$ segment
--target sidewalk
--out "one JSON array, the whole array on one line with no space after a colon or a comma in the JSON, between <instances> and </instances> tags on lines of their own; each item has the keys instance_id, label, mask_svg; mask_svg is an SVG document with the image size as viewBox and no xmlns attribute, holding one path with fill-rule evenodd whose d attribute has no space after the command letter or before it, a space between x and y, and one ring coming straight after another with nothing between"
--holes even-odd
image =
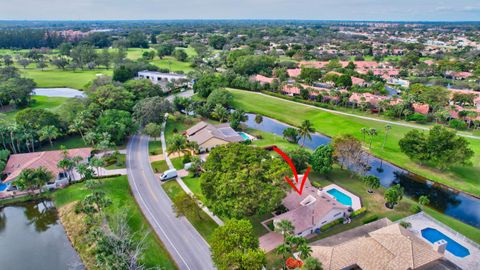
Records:
<instances>
[{"instance_id":1,"label":"sidewalk","mask_svg":"<svg viewBox=\"0 0 480 270\"><path fill-rule=\"evenodd\" d=\"M164 133L166 125L166 121L164 121L162 125L161 141L164 158L170 170L171 169L175 169L170 159L169 159L166 147L166 143ZM202 210L216 222L219 226L223 226L224 222L218 217L211 212L206 206L204 206L202 202L198 200L196 200L197 203ZM194 196L194 194L189 188L183 181L179 174L176 179L178 183L182 188L185 192L191 196ZM168 113L166 114L165 115L165 120L168 116Z\"/></svg>"}]
</instances>

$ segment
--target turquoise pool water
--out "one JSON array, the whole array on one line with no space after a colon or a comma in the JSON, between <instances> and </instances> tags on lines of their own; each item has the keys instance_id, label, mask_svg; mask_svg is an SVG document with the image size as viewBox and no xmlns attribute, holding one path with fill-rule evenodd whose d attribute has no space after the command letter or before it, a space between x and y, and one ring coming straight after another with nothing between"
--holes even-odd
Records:
<instances>
[{"instance_id":1,"label":"turquoise pool water","mask_svg":"<svg viewBox=\"0 0 480 270\"><path fill-rule=\"evenodd\" d=\"M327 193L328 193L336 198L336 200L344 205L348 206L352 206L352 200L349 196L342 192L334 188L327 191Z\"/></svg>"},{"instance_id":2,"label":"turquoise pool water","mask_svg":"<svg viewBox=\"0 0 480 270\"><path fill-rule=\"evenodd\" d=\"M243 132L238 132L239 135L245 140L249 140L250 138L248 135Z\"/></svg>"},{"instance_id":3,"label":"turquoise pool water","mask_svg":"<svg viewBox=\"0 0 480 270\"><path fill-rule=\"evenodd\" d=\"M8 188L8 184L2 183L0 181L0 192L6 190Z\"/></svg>"},{"instance_id":4,"label":"turquoise pool water","mask_svg":"<svg viewBox=\"0 0 480 270\"><path fill-rule=\"evenodd\" d=\"M446 250L458 257L465 257L469 255L471 255L470 254L469 250L462 245L447 236L441 232L433 228L428 227L422 230L421 231L421 235L427 240L432 243L434 243L438 241L439 240L444 239L447 243L447 245Z\"/></svg>"}]
</instances>

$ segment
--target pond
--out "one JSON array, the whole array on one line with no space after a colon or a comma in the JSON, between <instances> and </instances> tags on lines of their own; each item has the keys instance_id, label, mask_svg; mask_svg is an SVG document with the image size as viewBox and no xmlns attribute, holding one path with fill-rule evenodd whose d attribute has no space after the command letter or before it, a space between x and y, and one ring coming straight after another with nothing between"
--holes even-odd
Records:
<instances>
[{"instance_id":1,"label":"pond","mask_svg":"<svg viewBox=\"0 0 480 270\"><path fill-rule=\"evenodd\" d=\"M400 168L390 163L374 157L370 155L368 159L371 167L367 174L374 175L380 178L382 186L387 187L395 184L399 184L404 187L406 196L416 199L422 195L428 195L431 202L430 206L438 211L478 228L480 228L480 199L474 197L464 193L450 190L442 187L427 179L424 179L415 174ZM262 123L258 124L254 121L256 115L247 113L248 119L245 123L248 128L250 128L283 136L283 130L291 126L264 116ZM312 135L312 140L305 140L305 146L309 148L314 149L321 145L328 144L332 139L328 137L317 133Z\"/></svg>"},{"instance_id":2,"label":"pond","mask_svg":"<svg viewBox=\"0 0 480 270\"><path fill-rule=\"evenodd\" d=\"M85 97L85 93L81 91L75 89L69 88L36 88L32 91L34 95L52 97L64 97L68 98L81 97Z\"/></svg>"},{"instance_id":3,"label":"pond","mask_svg":"<svg viewBox=\"0 0 480 270\"><path fill-rule=\"evenodd\" d=\"M63 270L68 269L78 270L83 269L80 259L68 240L63 227L59 221L55 207L51 201L45 200L46 201L29 202L0 207L0 269L7 269Z\"/></svg>"}]
</instances>

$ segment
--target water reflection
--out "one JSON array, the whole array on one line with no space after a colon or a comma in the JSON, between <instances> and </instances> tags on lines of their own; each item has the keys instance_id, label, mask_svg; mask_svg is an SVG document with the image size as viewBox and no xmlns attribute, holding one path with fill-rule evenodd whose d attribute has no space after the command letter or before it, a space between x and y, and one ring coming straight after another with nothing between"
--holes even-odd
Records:
<instances>
[{"instance_id":1,"label":"water reflection","mask_svg":"<svg viewBox=\"0 0 480 270\"><path fill-rule=\"evenodd\" d=\"M398 183L404 187L406 195L415 199L422 195L428 195L431 203L431 207L450 216L476 227L480 229L480 200L464 193L460 192L456 192L434 185L430 182L414 174L400 168L390 163L369 155L368 161L370 168L366 174L374 175L380 178L382 186L387 187ZM263 117L263 123L257 124L254 120L256 115L247 113L248 119L245 123L247 127L283 136L283 130L290 126L267 117ZM329 143L332 139L320 134L313 134L311 140L305 140L305 146L314 149L321 145Z\"/></svg>"},{"instance_id":2,"label":"water reflection","mask_svg":"<svg viewBox=\"0 0 480 270\"><path fill-rule=\"evenodd\" d=\"M84 269L78 256L68 240L62 225L59 222L53 203L49 201L39 201L37 202L29 202L6 206L0 209L0 269L24 269L47 270Z\"/></svg>"}]
</instances>

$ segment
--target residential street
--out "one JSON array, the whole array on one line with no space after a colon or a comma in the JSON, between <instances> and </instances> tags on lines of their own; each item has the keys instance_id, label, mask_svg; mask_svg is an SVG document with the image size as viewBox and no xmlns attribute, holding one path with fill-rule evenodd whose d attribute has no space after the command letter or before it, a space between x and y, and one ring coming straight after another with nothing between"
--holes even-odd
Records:
<instances>
[{"instance_id":1,"label":"residential street","mask_svg":"<svg viewBox=\"0 0 480 270\"><path fill-rule=\"evenodd\" d=\"M150 165L148 154L148 137L136 135L130 139L127 149L127 165L128 179L133 193L144 214L180 269L187 269L191 270L202 269L214 269L208 244L189 222L185 217L177 218L172 209L172 202L164 191L161 186L161 182L155 177Z\"/></svg>"}]
</instances>

